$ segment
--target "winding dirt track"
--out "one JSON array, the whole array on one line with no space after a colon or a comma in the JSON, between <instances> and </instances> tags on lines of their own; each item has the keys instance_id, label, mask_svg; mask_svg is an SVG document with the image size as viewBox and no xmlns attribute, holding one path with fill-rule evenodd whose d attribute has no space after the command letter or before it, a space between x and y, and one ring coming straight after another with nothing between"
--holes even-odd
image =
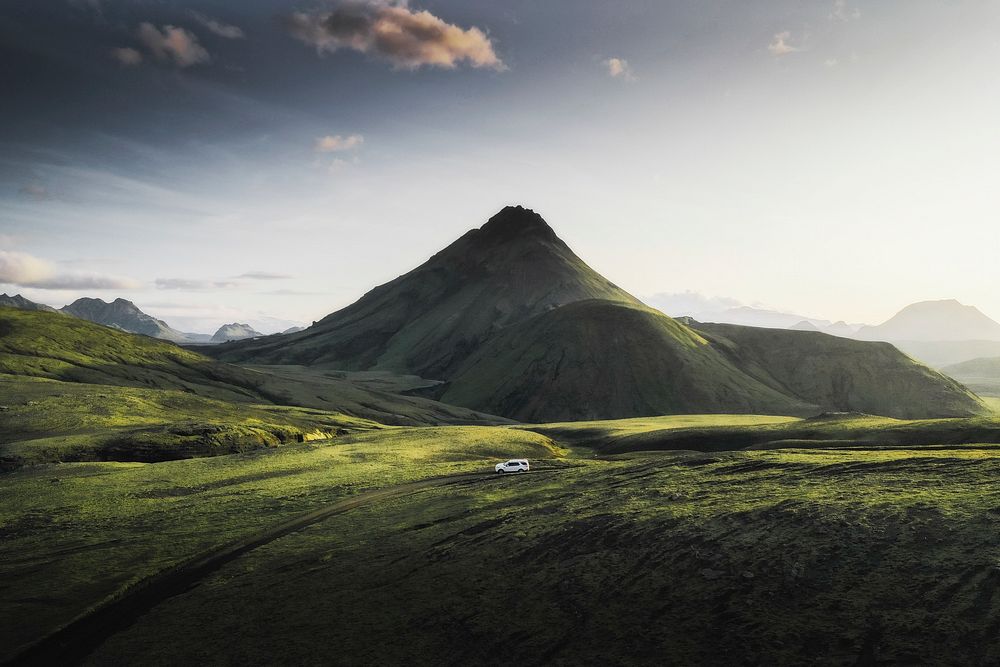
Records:
<instances>
[{"instance_id":1,"label":"winding dirt track","mask_svg":"<svg viewBox=\"0 0 1000 667\"><path fill-rule=\"evenodd\" d=\"M277 539L328 518L376 501L410 495L429 488L493 479L498 476L485 473L467 473L423 480L362 493L270 526L259 532L200 554L124 589L115 597L82 615L26 649L6 664L13 665L62 665L79 664L109 637L127 628L146 612L169 598L184 593L211 573L244 554Z\"/></svg>"}]
</instances>

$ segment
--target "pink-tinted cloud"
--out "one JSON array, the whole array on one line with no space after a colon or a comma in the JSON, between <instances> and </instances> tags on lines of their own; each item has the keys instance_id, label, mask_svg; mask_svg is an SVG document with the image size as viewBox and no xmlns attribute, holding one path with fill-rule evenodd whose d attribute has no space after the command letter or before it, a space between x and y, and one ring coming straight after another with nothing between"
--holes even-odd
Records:
<instances>
[{"instance_id":1,"label":"pink-tinted cloud","mask_svg":"<svg viewBox=\"0 0 1000 667\"><path fill-rule=\"evenodd\" d=\"M60 273L55 265L47 261L22 252L0 250L0 283L42 289L136 289L142 286L137 281L122 277L88 273Z\"/></svg>"},{"instance_id":2,"label":"pink-tinted cloud","mask_svg":"<svg viewBox=\"0 0 1000 667\"><path fill-rule=\"evenodd\" d=\"M332 152L341 152L353 150L363 145L364 139L362 135L355 134L346 137L339 135L328 135L317 139L314 147L316 151L325 153Z\"/></svg>"},{"instance_id":3,"label":"pink-tinted cloud","mask_svg":"<svg viewBox=\"0 0 1000 667\"><path fill-rule=\"evenodd\" d=\"M416 11L403 4L391 4L387 2L344 2L331 11L317 12L296 12L287 18L288 31L296 38L313 47L320 53L348 49L382 58L398 68L411 70L426 66L452 69L464 63L476 68L505 69L503 62L496 54L492 41L480 28L472 27L467 29L448 23L427 11Z\"/></svg>"},{"instance_id":4,"label":"pink-tinted cloud","mask_svg":"<svg viewBox=\"0 0 1000 667\"><path fill-rule=\"evenodd\" d=\"M200 45L196 36L183 28L170 25L163 26L162 30L149 23L142 23L138 30L138 37L143 44L156 59L163 61L171 61L176 65L182 68L209 62L211 58L207 50Z\"/></svg>"},{"instance_id":5,"label":"pink-tinted cloud","mask_svg":"<svg viewBox=\"0 0 1000 667\"><path fill-rule=\"evenodd\" d=\"M123 66L129 67L140 65L143 59L141 52L133 48L126 47L122 48L116 48L111 50L111 56Z\"/></svg>"}]
</instances>

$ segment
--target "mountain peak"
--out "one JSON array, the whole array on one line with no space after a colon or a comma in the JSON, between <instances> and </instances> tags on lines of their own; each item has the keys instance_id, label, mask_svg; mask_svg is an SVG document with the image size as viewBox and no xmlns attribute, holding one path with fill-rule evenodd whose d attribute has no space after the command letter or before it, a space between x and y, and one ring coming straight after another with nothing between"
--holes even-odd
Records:
<instances>
[{"instance_id":1,"label":"mountain peak","mask_svg":"<svg viewBox=\"0 0 1000 667\"><path fill-rule=\"evenodd\" d=\"M551 240L557 240L555 233L542 217L532 210L518 205L506 207L488 220L476 233L477 239L499 242L507 241L526 236Z\"/></svg>"}]
</instances>

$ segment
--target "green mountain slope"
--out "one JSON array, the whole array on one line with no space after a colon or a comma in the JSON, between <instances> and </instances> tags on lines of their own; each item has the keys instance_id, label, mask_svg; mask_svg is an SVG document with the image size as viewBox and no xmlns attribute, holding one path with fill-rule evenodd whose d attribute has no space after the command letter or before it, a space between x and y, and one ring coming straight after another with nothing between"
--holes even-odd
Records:
<instances>
[{"instance_id":1,"label":"green mountain slope","mask_svg":"<svg viewBox=\"0 0 1000 667\"><path fill-rule=\"evenodd\" d=\"M825 411L860 411L901 418L965 416L987 412L980 400L955 382L907 358L890 345L864 343L815 333L764 329L731 325L697 325L695 330L652 309L602 301L586 301L559 308L499 334L471 356L442 393L444 401L531 422L606 419L663 414L720 413L810 415Z\"/></svg>"},{"instance_id":2,"label":"green mountain slope","mask_svg":"<svg viewBox=\"0 0 1000 667\"><path fill-rule=\"evenodd\" d=\"M520 207L507 207L480 228L471 230L418 268L369 292L353 305L328 316L305 331L271 339L225 345L205 352L227 361L251 361L255 363L321 365L347 370L381 369L439 379L448 378L476 348L498 330L568 303L597 298L636 304L640 302L586 266L536 213Z\"/></svg>"},{"instance_id":3,"label":"green mountain slope","mask_svg":"<svg viewBox=\"0 0 1000 667\"><path fill-rule=\"evenodd\" d=\"M565 306L502 332L470 357L441 396L443 401L490 411L527 422L613 418L663 414L705 413L813 414L819 407L790 397L744 374L695 331L653 309L593 299Z\"/></svg>"},{"instance_id":4,"label":"green mountain slope","mask_svg":"<svg viewBox=\"0 0 1000 667\"><path fill-rule=\"evenodd\" d=\"M204 398L240 403L265 403L322 409L391 424L478 423L497 419L424 399L362 388L337 379L316 377L305 381L292 380L219 362L169 343L116 330L59 314L0 308L0 374L14 377L41 378L66 382L179 391Z\"/></svg>"},{"instance_id":5,"label":"green mountain slope","mask_svg":"<svg viewBox=\"0 0 1000 667\"><path fill-rule=\"evenodd\" d=\"M888 343L869 343L812 332L764 329L718 324L694 324L696 330L703 334L742 371L774 389L829 410L862 412L898 418L955 417L987 413L988 409L977 396L950 378L913 360Z\"/></svg>"}]
</instances>

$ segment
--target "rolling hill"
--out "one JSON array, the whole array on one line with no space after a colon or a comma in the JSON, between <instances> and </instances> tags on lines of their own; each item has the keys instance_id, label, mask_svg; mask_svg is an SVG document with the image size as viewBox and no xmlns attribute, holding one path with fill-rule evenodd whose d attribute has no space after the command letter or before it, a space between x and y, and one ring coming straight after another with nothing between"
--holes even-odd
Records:
<instances>
[{"instance_id":1,"label":"rolling hill","mask_svg":"<svg viewBox=\"0 0 1000 667\"><path fill-rule=\"evenodd\" d=\"M811 415L826 411L860 411L901 418L963 416L987 411L978 398L956 382L912 360L888 344L866 343L816 333L694 323L689 327L648 308L606 301L587 301L568 305L509 328L473 354L440 395L443 401L507 416L526 422L619 418L663 414L723 413Z\"/></svg>"},{"instance_id":2,"label":"rolling hill","mask_svg":"<svg viewBox=\"0 0 1000 667\"><path fill-rule=\"evenodd\" d=\"M472 355L445 389L441 401L488 410L526 422L561 421L685 413L813 414L818 407L788 396L743 373L695 331L651 308L591 299L565 306L503 331Z\"/></svg>"},{"instance_id":3,"label":"rolling hill","mask_svg":"<svg viewBox=\"0 0 1000 667\"><path fill-rule=\"evenodd\" d=\"M277 375L222 363L164 341L120 331L63 314L0 308L0 467L50 460L152 460L226 453L315 437L325 437L351 424L368 426L502 423L506 420L429 400L365 387L334 377Z\"/></svg>"},{"instance_id":4,"label":"rolling hill","mask_svg":"<svg viewBox=\"0 0 1000 667\"><path fill-rule=\"evenodd\" d=\"M695 324L695 329L707 338L742 371L766 385L829 411L861 412L906 419L926 417L955 417L989 412L977 397L957 382L908 357L891 344L859 341L815 332L772 330L721 324Z\"/></svg>"},{"instance_id":5,"label":"rolling hill","mask_svg":"<svg viewBox=\"0 0 1000 667\"><path fill-rule=\"evenodd\" d=\"M534 211L510 206L414 270L366 294L359 301L300 333L222 345L206 353L230 362L311 366L349 371L374 370L416 375L443 382L423 393L446 402L515 419L533 421L618 418L681 413L758 413L808 415L826 411L861 411L896 417L967 416L988 410L978 398L953 381L914 362L889 345L851 341L822 334L707 324L697 330L646 306L585 265Z\"/></svg>"}]
</instances>

